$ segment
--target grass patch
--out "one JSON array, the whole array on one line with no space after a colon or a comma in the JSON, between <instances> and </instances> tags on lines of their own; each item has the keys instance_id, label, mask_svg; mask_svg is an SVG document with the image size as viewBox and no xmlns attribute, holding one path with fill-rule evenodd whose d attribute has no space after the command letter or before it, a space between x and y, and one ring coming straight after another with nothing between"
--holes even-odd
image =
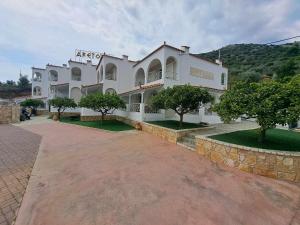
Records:
<instances>
[{"instance_id":1,"label":"grass patch","mask_svg":"<svg viewBox=\"0 0 300 225\"><path fill-rule=\"evenodd\" d=\"M255 130L246 130L223 134L218 135L210 136L210 138L221 141L234 144L265 149L279 150L286 151L300 151L300 133L293 131L284 130L280 129L273 129L267 130L265 143L258 143L258 130L254 129Z\"/></svg>"},{"instance_id":2,"label":"grass patch","mask_svg":"<svg viewBox=\"0 0 300 225\"><path fill-rule=\"evenodd\" d=\"M135 129L131 126L119 121L115 120L105 120L101 122L102 121L80 121L80 118L70 117L64 117L60 119L61 122L79 125L82 126L91 127L105 130L114 131L121 131L132 130Z\"/></svg>"},{"instance_id":3,"label":"grass patch","mask_svg":"<svg viewBox=\"0 0 300 225\"><path fill-rule=\"evenodd\" d=\"M180 130L179 125L179 121L167 120L165 121L150 121L146 123L148 123L164 127L177 130ZM188 129L204 127L204 125L200 124L191 123L183 122L181 130L182 129Z\"/></svg>"}]
</instances>

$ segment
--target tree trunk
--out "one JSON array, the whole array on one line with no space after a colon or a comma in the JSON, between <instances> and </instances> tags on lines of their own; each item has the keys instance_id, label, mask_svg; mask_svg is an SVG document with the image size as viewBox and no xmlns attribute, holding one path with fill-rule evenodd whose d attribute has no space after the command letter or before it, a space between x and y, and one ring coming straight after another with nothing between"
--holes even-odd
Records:
<instances>
[{"instance_id":1,"label":"tree trunk","mask_svg":"<svg viewBox=\"0 0 300 225\"><path fill-rule=\"evenodd\" d=\"M104 125L103 124L104 118L105 118L105 114L103 113L101 113L101 117L100 126Z\"/></svg>"},{"instance_id":2,"label":"tree trunk","mask_svg":"<svg viewBox=\"0 0 300 225\"><path fill-rule=\"evenodd\" d=\"M262 143L265 141L266 134L266 130L268 130L264 128L260 128L259 138L259 142Z\"/></svg>"},{"instance_id":3,"label":"tree trunk","mask_svg":"<svg viewBox=\"0 0 300 225\"><path fill-rule=\"evenodd\" d=\"M183 118L183 114L178 115L180 116L180 121L179 126L180 130L182 128Z\"/></svg>"},{"instance_id":4,"label":"tree trunk","mask_svg":"<svg viewBox=\"0 0 300 225\"><path fill-rule=\"evenodd\" d=\"M58 121L60 121L60 118L61 114L60 109L58 109Z\"/></svg>"}]
</instances>

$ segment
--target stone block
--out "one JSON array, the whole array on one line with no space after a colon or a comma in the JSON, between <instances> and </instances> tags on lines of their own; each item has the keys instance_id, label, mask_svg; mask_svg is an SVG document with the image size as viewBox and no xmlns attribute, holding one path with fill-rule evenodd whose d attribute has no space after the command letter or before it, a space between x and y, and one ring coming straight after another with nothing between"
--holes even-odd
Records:
<instances>
[{"instance_id":1,"label":"stone block","mask_svg":"<svg viewBox=\"0 0 300 225\"><path fill-rule=\"evenodd\" d=\"M276 171L272 170L270 170L267 168L262 168L257 167L253 168L253 173L256 174L263 176L269 177L272 178L277 178L277 174Z\"/></svg>"},{"instance_id":2,"label":"stone block","mask_svg":"<svg viewBox=\"0 0 300 225\"><path fill-rule=\"evenodd\" d=\"M213 162L222 163L224 162L224 159L222 153L216 151L212 151L211 154L211 156L210 157Z\"/></svg>"},{"instance_id":3,"label":"stone block","mask_svg":"<svg viewBox=\"0 0 300 225\"><path fill-rule=\"evenodd\" d=\"M296 179L297 174L292 172L278 172L278 178L284 180L291 181L295 181Z\"/></svg>"},{"instance_id":4,"label":"stone block","mask_svg":"<svg viewBox=\"0 0 300 225\"><path fill-rule=\"evenodd\" d=\"M249 153L245 155L245 161L243 163L250 165L255 165L256 163L256 155L252 153Z\"/></svg>"},{"instance_id":5,"label":"stone block","mask_svg":"<svg viewBox=\"0 0 300 225\"><path fill-rule=\"evenodd\" d=\"M252 168L248 165L244 164L240 164L238 167L239 169L245 172L253 173L252 172Z\"/></svg>"}]
</instances>

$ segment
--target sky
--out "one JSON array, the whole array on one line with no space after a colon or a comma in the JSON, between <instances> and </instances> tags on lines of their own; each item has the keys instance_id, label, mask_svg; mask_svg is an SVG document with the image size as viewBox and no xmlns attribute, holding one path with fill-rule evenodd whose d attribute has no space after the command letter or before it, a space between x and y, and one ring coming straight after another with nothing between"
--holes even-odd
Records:
<instances>
[{"instance_id":1,"label":"sky","mask_svg":"<svg viewBox=\"0 0 300 225\"><path fill-rule=\"evenodd\" d=\"M75 57L75 49L81 49L107 53L115 56L128 55L130 60L138 60L159 46L165 41L169 44L178 47L185 45L191 46L190 52L200 53L218 49L229 44L244 43L265 43L293 36L300 35L300 0L294 0L198 0L109 0L0 0L0 81L17 80L20 72L31 76L31 67L45 67L46 63L60 65Z\"/></svg>"}]
</instances>

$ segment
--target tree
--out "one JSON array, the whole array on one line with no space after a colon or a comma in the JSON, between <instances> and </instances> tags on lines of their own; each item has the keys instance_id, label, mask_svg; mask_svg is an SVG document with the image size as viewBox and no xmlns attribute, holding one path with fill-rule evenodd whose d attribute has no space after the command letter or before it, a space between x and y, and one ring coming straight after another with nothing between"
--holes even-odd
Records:
<instances>
[{"instance_id":1,"label":"tree","mask_svg":"<svg viewBox=\"0 0 300 225\"><path fill-rule=\"evenodd\" d=\"M190 85L183 85L181 86L175 86L171 88L169 87L163 90L156 95L152 97L151 102L152 100L152 104L155 108L166 109L171 109L175 111L179 115L180 119L180 123L179 125L181 129L183 120L183 115L191 111L199 109L202 105L212 101L213 97L209 94L207 90L198 87L194 87Z\"/></svg>"},{"instance_id":2,"label":"tree","mask_svg":"<svg viewBox=\"0 0 300 225\"><path fill-rule=\"evenodd\" d=\"M89 94L81 98L79 105L81 107L88 108L101 113L101 117L102 121L105 119L105 115L113 113L115 109L122 108L126 106L124 101L116 94L112 94L108 93L104 94L100 93L92 93L94 94Z\"/></svg>"},{"instance_id":3,"label":"tree","mask_svg":"<svg viewBox=\"0 0 300 225\"><path fill-rule=\"evenodd\" d=\"M296 64L294 60L290 60L284 64L277 69L276 71L277 77L276 77L278 80L287 79L290 77L294 76L296 73Z\"/></svg>"},{"instance_id":4,"label":"tree","mask_svg":"<svg viewBox=\"0 0 300 225\"><path fill-rule=\"evenodd\" d=\"M49 100L49 105L53 106L53 107L57 108L58 116L58 120L60 120L61 114L61 113L65 111L66 108L74 108L78 105L73 101L75 100L66 97L62 98L60 97L56 97L56 98Z\"/></svg>"},{"instance_id":5,"label":"tree","mask_svg":"<svg viewBox=\"0 0 300 225\"><path fill-rule=\"evenodd\" d=\"M20 77L18 81L18 87L21 88L25 88L30 87L30 81L29 81L27 76L26 75L22 76L24 75L20 75Z\"/></svg>"},{"instance_id":6,"label":"tree","mask_svg":"<svg viewBox=\"0 0 300 225\"><path fill-rule=\"evenodd\" d=\"M300 100L300 82L289 83L287 84L274 81L268 81L270 82L253 83L249 84L240 82L235 85L231 90L227 90L220 98L220 103L216 104L213 108L220 116L223 121L226 122L236 119L243 115L244 115L250 118L255 118L260 127L259 141L262 142L265 140L266 132L268 129L276 127L276 124L285 125L298 120L300 116L299 104Z\"/></svg>"},{"instance_id":7,"label":"tree","mask_svg":"<svg viewBox=\"0 0 300 225\"><path fill-rule=\"evenodd\" d=\"M25 101L21 102L21 104L20 105L24 107L31 107L36 108L40 106L43 106L44 104L44 102L42 100L38 99L26 99Z\"/></svg>"}]
</instances>

